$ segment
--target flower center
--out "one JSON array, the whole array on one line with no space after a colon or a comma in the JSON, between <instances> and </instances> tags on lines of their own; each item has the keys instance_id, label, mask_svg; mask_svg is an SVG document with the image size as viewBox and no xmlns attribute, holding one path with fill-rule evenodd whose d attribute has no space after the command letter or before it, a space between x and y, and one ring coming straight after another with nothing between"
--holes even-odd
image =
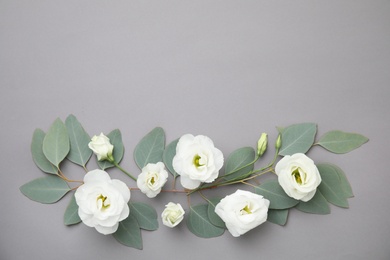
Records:
<instances>
[{"instance_id":1,"label":"flower center","mask_svg":"<svg viewBox=\"0 0 390 260\"><path fill-rule=\"evenodd\" d=\"M97 205L99 210L103 210L107 209L110 205L110 202L108 198L107 200L107 196L103 196L101 193L101 195L97 197Z\"/></svg>"},{"instance_id":2,"label":"flower center","mask_svg":"<svg viewBox=\"0 0 390 260\"><path fill-rule=\"evenodd\" d=\"M246 205L245 206L245 207L240 210L241 215L253 214L252 213L252 212L248 204Z\"/></svg>"},{"instance_id":3,"label":"flower center","mask_svg":"<svg viewBox=\"0 0 390 260\"><path fill-rule=\"evenodd\" d=\"M201 161L204 161L200 155L196 154L193 159L193 163L195 166L197 168L205 165L203 162L203 165Z\"/></svg>"},{"instance_id":4,"label":"flower center","mask_svg":"<svg viewBox=\"0 0 390 260\"><path fill-rule=\"evenodd\" d=\"M302 183L302 179L298 168L296 169L292 172L292 174L295 178L296 182L301 185Z\"/></svg>"}]
</instances>

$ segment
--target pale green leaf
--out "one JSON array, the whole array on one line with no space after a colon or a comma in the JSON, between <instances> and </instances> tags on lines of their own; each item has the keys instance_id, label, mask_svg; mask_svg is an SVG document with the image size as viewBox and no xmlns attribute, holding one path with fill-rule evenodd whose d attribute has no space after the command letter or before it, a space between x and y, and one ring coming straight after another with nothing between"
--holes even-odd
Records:
<instances>
[{"instance_id":1,"label":"pale green leaf","mask_svg":"<svg viewBox=\"0 0 390 260\"><path fill-rule=\"evenodd\" d=\"M277 209L269 209L268 212L267 221L268 221L275 224L282 225L282 226L286 224L289 210L287 209L275 210Z\"/></svg>"},{"instance_id":2,"label":"pale green leaf","mask_svg":"<svg viewBox=\"0 0 390 260\"><path fill-rule=\"evenodd\" d=\"M64 214L64 224L67 225L72 225L77 224L81 222L81 220L78 214L78 208L79 208L76 202L74 194L73 194L69 203Z\"/></svg>"},{"instance_id":3,"label":"pale green leaf","mask_svg":"<svg viewBox=\"0 0 390 260\"><path fill-rule=\"evenodd\" d=\"M131 202L130 204L129 202L130 211L130 215L134 216L136 219L141 229L143 229L151 231L157 230L159 225L157 219L157 214L155 209L147 204L139 202Z\"/></svg>"},{"instance_id":4,"label":"pale green leaf","mask_svg":"<svg viewBox=\"0 0 390 260\"><path fill-rule=\"evenodd\" d=\"M187 220L187 226L192 233L199 237L208 238L220 236L224 233L225 229L215 226L211 223L208 217L208 205L206 204L202 204L191 207L190 206L190 211Z\"/></svg>"},{"instance_id":5,"label":"pale green leaf","mask_svg":"<svg viewBox=\"0 0 390 260\"><path fill-rule=\"evenodd\" d=\"M216 205L220 202L221 198L213 198L208 201L208 217L211 223L214 225L225 229L226 227L226 226L223 220L215 213L215 209Z\"/></svg>"},{"instance_id":6,"label":"pale green leaf","mask_svg":"<svg viewBox=\"0 0 390 260\"><path fill-rule=\"evenodd\" d=\"M176 154L176 147L179 140L180 139L177 139L168 144L163 153L163 161L166 167L169 171L174 177L175 179L178 175L177 173L174 169L172 165L172 163L173 159Z\"/></svg>"},{"instance_id":7,"label":"pale green leaf","mask_svg":"<svg viewBox=\"0 0 390 260\"><path fill-rule=\"evenodd\" d=\"M38 167L44 172L52 174L57 174L58 170L46 157L43 152L43 139L44 141L45 133L40 129L36 129L34 132L31 145L31 149L33 160Z\"/></svg>"},{"instance_id":8,"label":"pale green leaf","mask_svg":"<svg viewBox=\"0 0 390 260\"><path fill-rule=\"evenodd\" d=\"M38 202L47 204L54 203L61 199L66 193L70 191L70 189L67 182L56 176L50 175L45 177L39 178L27 183L20 187L21 192L30 199Z\"/></svg>"},{"instance_id":9,"label":"pale green leaf","mask_svg":"<svg viewBox=\"0 0 390 260\"><path fill-rule=\"evenodd\" d=\"M58 168L60 163L66 156L70 150L70 146L68 133L65 125L58 117L51 126L49 130L45 136L43 142L43 152L47 159L54 165Z\"/></svg>"},{"instance_id":10,"label":"pale green leaf","mask_svg":"<svg viewBox=\"0 0 390 260\"><path fill-rule=\"evenodd\" d=\"M354 133L349 133L335 130L326 133L322 136L318 142L318 146L319 145L330 151L334 153L342 154L343 153L347 153L359 147L368 141L368 138L362 135Z\"/></svg>"},{"instance_id":11,"label":"pale green leaf","mask_svg":"<svg viewBox=\"0 0 390 260\"><path fill-rule=\"evenodd\" d=\"M347 208L349 207L345 192L341 184L341 180L337 171L331 164L318 164L317 167L320 173L322 179L321 183L318 188L327 201L337 206Z\"/></svg>"},{"instance_id":12,"label":"pale green leaf","mask_svg":"<svg viewBox=\"0 0 390 260\"><path fill-rule=\"evenodd\" d=\"M331 165L335 170L339 176L340 180L340 184L343 190L344 194L344 195L346 198L350 198L354 196L353 193L352 188L345 174L342 169L335 165L329 164L327 165Z\"/></svg>"},{"instance_id":13,"label":"pale green leaf","mask_svg":"<svg viewBox=\"0 0 390 260\"><path fill-rule=\"evenodd\" d=\"M124 245L141 250L143 247L142 241L141 232L139 225L136 219L136 218L131 215L129 215L126 219L120 222L119 225L118 229L114 234L113 232L113 237L119 242Z\"/></svg>"},{"instance_id":14,"label":"pale green leaf","mask_svg":"<svg viewBox=\"0 0 390 260\"><path fill-rule=\"evenodd\" d=\"M306 153L310 149L314 142L314 140L317 130L317 125L313 123L304 123L300 124L292 125L285 128L281 131L281 135L282 145L279 152L279 155L291 155L297 153Z\"/></svg>"},{"instance_id":15,"label":"pale green leaf","mask_svg":"<svg viewBox=\"0 0 390 260\"><path fill-rule=\"evenodd\" d=\"M255 188L255 193L262 195L262 196L270 201L270 205L269 208L272 209L285 209L293 207L299 203L299 201L292 198L287 195L279 184L277 180L269 180L256 187Z\"/></svg>"},{"instance_id":16,"label":"pale green leaf","mask_svg":"<svg viewBox=\"0 0 390 260\"><path fill-rule=\"evenodd\" d=\"M256 154L254 149L251 147L244 147L236 150L231 153L228 157L226 161L226 163L224 179L229 181L230 180L238 179L248 173L252 171L254 167L254 162Z\"/></svg>"},{"instance_id":17,"label":"pale green leaf","mask_svg":"<svg viewBox=\"0 0 390 260\"><path fill-rule=\"evenodd\" d=\"M316 193L312 199L307 202L302 201L295 207L299 210L307 213L320 214L329 214L330 212L330 208L328 202L319 190L317 189Z\"/></svg>"},{"instance_id":18,"label":"pale green leaf","mask_svg":"<svg viewBox=\"0 0 390 260\"><path fill-rule=\"evenodd\" d=\"M134 155L134 159L138 167L141 169L149 163L156 163L162 161L162 158L165 145L165 134L163 129L159 127L156 127L144 137L140 141L135 148Z\"/></svg>"},{"instance_id":19,"label":"pale green leaf","mask_svg":"<svg viewBox=\"0 0 390 260\"><path fill-rule=\"evenodd\" d=\"M70 143L70 150L67 158L71 161L81 166L85 166L92 154L92 150L88 147L88 143L91 141L90 137L83 128L82 126L74 115L70 115L65 119L65 124L68 132Z\"/></svg>"},{"instance_id":20,"label":"pale green leaf","mask_svg":"<svg viewBox=\"0 0 390 260\"><path fill-rule=\"evenodd\" d=\"M119 163L122 159L124 154L124 146L122 141L122 137L121 133L119 129L116 129L112 131L106 136L109 138L110 142L114 147L113 151L113 155L115 162L119 164ZM108 168L114 167L115 166L106 160L103 161L99 161L97 162L99 166L102 170L104 170Z\"/></svg>"}]
</instances>

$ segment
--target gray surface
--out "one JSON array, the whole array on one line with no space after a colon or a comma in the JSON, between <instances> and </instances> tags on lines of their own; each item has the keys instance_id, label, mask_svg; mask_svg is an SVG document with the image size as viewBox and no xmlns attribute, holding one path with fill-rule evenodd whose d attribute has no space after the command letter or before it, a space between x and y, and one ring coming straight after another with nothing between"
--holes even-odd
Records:
<instances>
[{"instance_id":1,"label":"gray surface","mask_svg":"<svg viewBox=\"0 0 390 260\"><path fill-rule=\"evenodd\" d=\"M230 259L390 259L389 187L390 175L388 170L390 73L390 1L93 1L20 1L2 0L0 4L0 25L1 147L1 176L0 259L173 259L209 259L218 255ZM236 148L255 144L261 132L268 132L271 139L276 137L275 127L304 122L319 123L319 135L333 129L363 133L370 138L370 142L359 149L346 155L333 155L316 147L309 155L318 162L328 161L337 164L345 170L354 189L355 198L349 200L351 209L332 207L330 216L307 215L292 209L287 226L282 227L268 223L240 238L234 238L228 233L216 239L200 239L191 234L183 224L172 230L161 226L157 232L143 232L144 250L140 251L122 246L110 236L104 236L85 226L64 227L61 220L70 196L57 204L45 205L30 201L19 192L20 185L44 175L33 164L29 148L33 131L38 127L47 130L56 117L64 118L71 113L76 114L90 135L121 128L126 149L123 167L137 173L132 157L133 148L142 136L156 126L162 126L166 131L168 142L185 133L209 135L226 156ZM165 194L152 201L134 191L132 199L152 202L160 213L164 204L171 200L187 203L183 195ZM80 176L81 169L71 166L64 170L71 176ZM131 180L114 169L110 174L131 184ZM95 163L93 159L88 166L93 169Z\"/></svg>"}]
</instances>

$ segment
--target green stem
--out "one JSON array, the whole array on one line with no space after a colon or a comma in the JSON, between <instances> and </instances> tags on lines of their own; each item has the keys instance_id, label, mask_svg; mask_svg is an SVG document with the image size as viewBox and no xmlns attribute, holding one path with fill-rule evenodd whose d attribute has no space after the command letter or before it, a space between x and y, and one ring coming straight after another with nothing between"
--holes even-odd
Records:
<instances>
[{"instance_id":1,"label":"green stem","mask_svg":"<svg viewBox=\"0 0 390 260\"><path fill-rule=\"evenodd\" d=\"M136 180L138 179L133 176L128 172L121 167L118 163L114 161L110 161L112 164L120 170L131 178L135 181L138 181Z\"/></svg>"}]
</instances>

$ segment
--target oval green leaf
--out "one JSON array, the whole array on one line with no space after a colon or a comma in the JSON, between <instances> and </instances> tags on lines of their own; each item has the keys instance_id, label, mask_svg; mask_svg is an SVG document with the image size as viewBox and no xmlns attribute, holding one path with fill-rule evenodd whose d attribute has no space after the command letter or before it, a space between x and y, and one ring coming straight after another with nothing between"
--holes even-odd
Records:
<instances>
[{"instance_id":1,"label":"oval green leaf","mask_svg":"<svg viewBox=\"0 0 390 260\"><path fill-rule=\"evenodd\" d=\"M223 220L215 213L215 209L216 205L220 202L221 198L213 198L208 201L208 217L211 223L216 226L222 228L226 229L226 226Z\"/></svg>"},{"instance_id":2,"label":"oval green leaf","mask_svg":"<svg viewBox=\"0 0 390 260\"><path fill-rule=\"evenodd\" d=\"M117 241L126 246L142 250L143 246L142 242L141 231L138 223L136 219L136 218L129 214L128 218L127 218L119 223L118 229L114 234L113 232L113 236Z\"/></svg>"},{"instance_id":3,"label":"oval green leaf","mask_svg":"<svg viewBox=\"0 0 390 260\"><path fill-rule=\"evenodd\" d=\"M284 191L282 187L279 184L277 180L269 180L260 185L256 187L255 188L255 193L262 195L262 196L270 201L270 205L269 208L272 209L287 209L293 207L299 203L299 201L289 197Z\"/></svg>"},{"instance_id":4,"label":"oval green leaf","mask_svg":"<svg viewBox=\"0 0 390 260\"><path fill-rule=\"evenodd\" d=\"M119 164L119 163L122 159L124 154L124 146L122 141L122 137L121 133L119 129L116 129L112 131L106 136L110 139L110 143L114 146L113 152L113 155L115 162ZM106 160L104 161L99 161L97 162L99 166L102 170L104 170L108 168L114 167L115 166Z\"/></svg>"},{"instance_id":5,"label":"oval green leaf","mask_svg":"<svg viewBox=\"0 0 390 260\"><path fill-rule=\"evenodd\" d=\"M370 139L362 135L354 133L349 133L336 130L325 133L318 142L318 146L319 145L330 151L334 153L340 154L347 153L359 147L365 143Z\"/></svg>"},{"instance_id":6,"label":"oval green leaf","mask_svg":"<svg viewBox=\"0 0 390 260\"><path fill-rule=\"evenodd\" d=\"M231 180L237 179L237 180L244 176L253 170L254 166L254 162L256 154L254 149L251 147L244 147L236 150L231 153L228 157L226 161L226 165L224 179L228 181Z\"/></svg>"},{"instance_id":7,"label":"oval green leaf","mask_svg":"<svg viewBox=\"0 0 390 260\"><path fill-rule=\"evenodd\" d=\"M57 174L58 170L46 157L43 152L43 142L45 135L44 131L40 129L36 129L34 132L31 145L31 151L34 163L36 164L38 168L40 168L43 172L53 174Z\"/></svg>"},{"instance_id":8,"label":"oval green leaf","mask_svg":"<svg viewBox=\"0 0 390 260\"><path fill-rule=\"evenodd\" d=\"M206 204L202 204L191 207L190 206L190 210L187 221L187 226L190 231L194 234L199 237L206 238L208 238L220 236L224 233L225 229L215 226L211 223L208 217L208 205Z\"/></svg>"},{"instance_id":9,"label":"oval green leaf","mask_svg":"<svg viewBox=\"0 0 390 260\"><path fill-rule=\"evenodd\" d=\"M275 210L277 209L269 209L268 212L267 221L268 221L275 224L282 225L282 226L286 224L287 222L288 215L289 209Z\"/></svg>"},{"instance_id":10,"label":"oval green leaf","mask_svg":"<svg viewBox=\"0 0 390 260\"><path fill-rule=\"evenodd\" d=\"M68 132L70 143L70 149L69 153L66 157L72 162L84 167L90 158L93 152L88 146L88 144L91 140L89 135L86 132L82 126L74 115L70 115L65 119L65 124Z\"/></svg>"},{"instance_id":11,"label":"oval green leaf","mask_svg":"<svg viewBox=\"0 0 390 260\"><path fill-rule=\"evenodd\" d=\"M77 224L81 222L81 220L78 214L78 208L79 208L76 202L74 194L73 194L69 203L64 214L64 224L67 225L72 225Z\"/></svg>"},{"instance_id":12,"label":"oval green leaf","mask_svg":"<svg viewBox=\"0 0 390 260\"><path fill-rule=\"evenodd\" d=\"M51 126L49 130L45 136L43 142L43 152L47 159L54 165L58 168L60 163L66 156L70 150L70 146L68 133L65 125L58 117Z\"/></svg>"},{"instance_id":13,"label":"oval green leaf","mask_svg":"<svg viewBox=\"0 0 390 260\"><path fill-rule=\"evenodd\" d=\"M282 145L279 152L279 155L291 155L297 153L306 153L310 149L314 142L314 140L317 130L317 125L313 123L303 123L301 124L296 124L285 128L281 131L281 135Z\"/></svg>"},{"instance_id":14,"label":"oval green leaf","mask_svg":"<svg viewBox=\"0 0 390 260\"><path fill-rule=\"evenodd\" d=\"M331 164L318 164L317 167L320 173L322 179L321 183L318 188L326 199L326 200L334 205L341 207L347 208L349 207L345 192L341 184L341 180L337 171Z\"/></svg>"},{"instance_id":15,"label":"oval green leaf","mask_svg":"<svg viewBox=\"0 0 390 260\"><path fill-rule=\"evenodd\" d=\"M134 155L134 159L138 167L141 169L149 163L156 163L162 161L163 154L165 145L165 135L164 130L160 127L156 127L144 137L140 141L135 148Z\"/></svg>"},{"instance_id":16,"label":"oval green leaf","mask_svg":"<svg viewBox=\"0 0 390 260\"><path fill-rule=\"evenodd\" d=\"M144 203L136 202L131 202L133 203L129 203L130 211L130 215L131 215L136 218L140 228L143 229L151 231L157 230L159 225L157 219L157 214L155 209L149 205Z\"/></svg>"},{"instance_id":17,"label":"oval green leaf","mask_svg":"<svg viewBox=\"0 0 390 260\"><path fill-rule=\"evenodd\" d=\"M307 213L318 214L329 214L330 212L330 208L328 202L319 190L317 189L316 193L312 199L307 202L302 201L295 207L299 210Z\"/></svg>"},{"instance_id":18,"label":"oval green leaf","mask_svg":"<svg viewBox=\"0 0 390 260\"><path fill-rule=\"evenodd\" d=\"M70 191L70 189L67 182L56 176L50 175L45 177L39 178L27 183L20 187L21 192L30 199L38 202L47 204L54 203L61 199L66 193Z\"/></svg>"},{"instance_id":19,"label":"oval green leaf","mask_svg":"<svg viewBox=\"0 0 390 260\"><path fill-rule=\"evenodd\" d=\"M163 153L163 161L168 170L174 177L175 179L178 175L177 173L174 169L172 163L173 159L176 154L176 147L179 140L180 139L177 139L168 144Z\"/></svg>"}]
</instances>

